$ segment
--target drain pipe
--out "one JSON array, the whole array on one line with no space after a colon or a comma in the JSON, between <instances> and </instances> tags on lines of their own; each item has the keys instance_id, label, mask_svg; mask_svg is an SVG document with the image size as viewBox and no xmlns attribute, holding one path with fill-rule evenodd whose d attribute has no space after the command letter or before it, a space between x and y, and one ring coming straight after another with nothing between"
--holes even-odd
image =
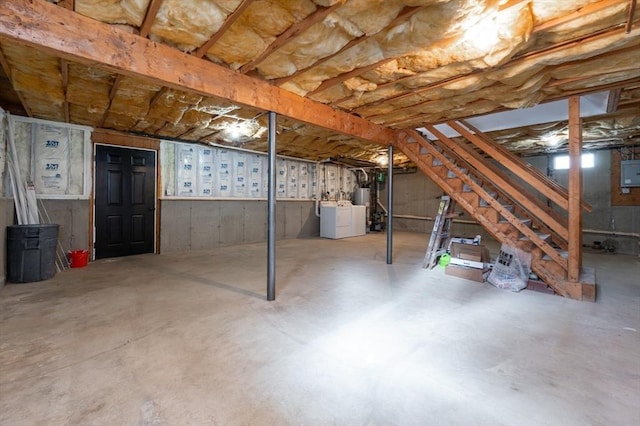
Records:
<instances>
[{"instance_id":1,"label":"drain pipe","mask_svg":"<svg viewBox=\"0 0 640 426\"><path fill-rule=\"evenodd\" d=\"M387 207L388 211L387 220L387 249L386 264L392 264L392 242L393 220L393 145L389 145L388 152L388 176L387 199Z\"/></svg>"},{"instance_id":2,"label":"drain pipe","mask_svg":"<svg viewBox=\"0 0 640 426\"><path fill-rule=\"evenodd\" d=\"M640 233L626 232L622 232L606 230L583 229L583 233L593 234L597 234L613 236L619 236L634 237L640 239Z\"/></svg>"},{"instance_id":3,"label":"drain pipe","mask_svg":"<svg viewBox=\"0 0 640 426\"><path fill-rule=\"evenodd\" d=\"M276 113L271 111L268 115L269 132L268 137L268 235L267 298L268 301L275 301L275 286L276 246L275 242L276 238Z\"/></svg>"}]
</instances>

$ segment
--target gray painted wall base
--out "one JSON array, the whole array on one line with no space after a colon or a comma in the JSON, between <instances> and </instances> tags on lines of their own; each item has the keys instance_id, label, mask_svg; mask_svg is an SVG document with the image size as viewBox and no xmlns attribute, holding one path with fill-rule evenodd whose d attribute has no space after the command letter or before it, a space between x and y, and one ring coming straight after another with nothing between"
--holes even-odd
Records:
<instances>
[{"instance_id":1,"label":"gray painted wall base","mask_svg":"<svg viewBox=\"0 0 640 426\"><path fill-rule=\"evenodd\" d=\"M267 202L259 200L220 201L210 200L161 200L161 253L180 251L198 250L231 245L267 241ZM277 239L286 239L319 236L319 220L314 213L315 203L311 201L277 201L276 222Z\"/></svg>"}]
</instances>

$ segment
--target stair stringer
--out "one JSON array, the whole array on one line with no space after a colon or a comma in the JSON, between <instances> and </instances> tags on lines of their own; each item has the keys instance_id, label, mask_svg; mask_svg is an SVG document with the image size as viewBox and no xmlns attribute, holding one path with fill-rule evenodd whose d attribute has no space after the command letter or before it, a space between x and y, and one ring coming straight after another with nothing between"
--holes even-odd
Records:
<instances>
[{"instance_id":1,"label":"stair stringer","mask_svg":"<svg viewBox=\"0 0 640 426\"><path fill-rule=\"evenodd\" d=\"M422 172L439 186L493 236L499 241L517 245L517 241L506 233L495 223L478 211L478 206L475 206L462 196L462 193L452 186L447 179L439 175L432 165L433 158L437 159L460 179L471 188L472 192L476 193L503 216L514 216L496 200L482 193L484 190L467 176L456 166L425 139L416 131L406 131L399 134L401 135L394 145L404 152L418 167ZM514 222L509 223L523 234L528 236L535 245L537 252L532 254L532 270L560 295L581 301L583 292L581 283L568 282L566 273L567 261L552 247L544 241L540 240L534 232L523 225L518 227L519 223L516 217ZM541 252L546 254L552 259L543 261ZM421 146L426 149L428 153L421 153Z\"/></svg>"}]
</instances>

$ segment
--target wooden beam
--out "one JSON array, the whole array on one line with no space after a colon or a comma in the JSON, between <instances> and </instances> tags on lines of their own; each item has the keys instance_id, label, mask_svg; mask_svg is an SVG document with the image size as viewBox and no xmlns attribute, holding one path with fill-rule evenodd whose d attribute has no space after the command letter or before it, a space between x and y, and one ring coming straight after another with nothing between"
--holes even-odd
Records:
<instances>
[{"instance_id":1,"label":"wooden beam","mask_svg":"<svg viewBox=\"0 0 640 426\"><path fill-rule=\"evenodd\" d=\"M148 35L152 26L158 11L160 8L164 0L152 0L148 7L142 24L140 28L140 36L146 38Z\"/></svg>"},{"instance_id":2,"label":"wooden beam","mask_svg":"<svg viewBox=\"0 0 640 426\"><path fill-rule=\"evenodd\" d=\"M320 7L314 12L303 20L291 26L281 34L258 56L246 64L239 68L239 72L244 74L252 70L268 56L273 52L283 46L296 36L302 33L315 24L321 21L327 16L338 8L342 6L345 0L342 0L329 7Z\"/></svg>"},{"instance_id":3,"label":"wooden beam","mask_svg":"<svg viewBox=\"0 0 640 426\"><path fill-rule=\"evenodd\" d=\"M568 259L568 281L573 282L579 282L582 259L582 213L581 209L582 191L582 173L581 169L582 137L582 131L580 115L580 96L574 96L569 99L569 156L570 160L569 179L569 189L568 228L569 232L568 249L569 254Z\"/></svg>"},{"instance_id":4,"label":"wooden beam","mask_svg":"<svg viewBox=\"0 0 640 426\"><path fill-rule=\"evenodd\" d=\"M256 0L243 0L241 4L229 15L223 24L209 40L197 49L195 56L202 58L207 52L225 33L236 21L248 6Z\"/></svg>"},{"instance_id":5,"label":"wooden beam","mask_svg":"<svg viewBox=\"0 0 640 426\"><path fill-rule=\"evenodd\" d=\"M11 67L3 52L0 47L0 65L3 69L10 83L13 88L12 76L12 72ZM33 117L32 112L25 100L21 92L22 91L14 90L17 96L20 101L22 107L26 113L28 117Z\"/></svg>"},{"instance_id":6,"label":"wooden beam","mask_svg":"<svg viewBox=\"0 0 640 426\"><path fill-rule=\"evenodd\" d=\"M309 69L320 65L349 49L371 38L379 33L371 35L364 35L351 40L339 50L332 54L320 59L308 67L297 71L291 75L273 80L274 84L281 85L293 79L299 75L304 73ZM389 23L382 31L392 28L401 22L407 19L421 9L420 7L404 7L396 18Z\"/></svg>"},{"instance_id":7,"label":"wooden beam","mask_svg":"<svg viewBox=\"0 0 640 426\"><path fill-rule=\"evenodd\" d=\"M14 0L3 5L3 12L0 16L0 40L31 47L49 54L91 66L98 66L120 74L143 79L160 85L209 97L223 98L239 104L277 113L306 123L387 146L397 135L396 131L281 89L263 81L239 74L227 68L182 52L169 46L161 44L69 11L42 0Z\"/></svg>"}]
</instances>

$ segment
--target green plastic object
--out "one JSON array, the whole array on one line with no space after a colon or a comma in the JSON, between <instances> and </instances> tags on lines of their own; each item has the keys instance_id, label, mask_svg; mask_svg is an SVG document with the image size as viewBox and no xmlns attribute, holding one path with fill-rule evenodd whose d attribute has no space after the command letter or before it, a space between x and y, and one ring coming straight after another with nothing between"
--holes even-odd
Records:
<instances>
[{"instance_id":1,"label":"green plastic object","mask_svg":"<svg viewBox=\"0 0 640 426\"><path fill-rule=\"evenodd\" d=\"M450 262L451 257L450 254L446 253L440 257L439 264L443 268L447 266Z\"/></svg>"}]
</instances>

